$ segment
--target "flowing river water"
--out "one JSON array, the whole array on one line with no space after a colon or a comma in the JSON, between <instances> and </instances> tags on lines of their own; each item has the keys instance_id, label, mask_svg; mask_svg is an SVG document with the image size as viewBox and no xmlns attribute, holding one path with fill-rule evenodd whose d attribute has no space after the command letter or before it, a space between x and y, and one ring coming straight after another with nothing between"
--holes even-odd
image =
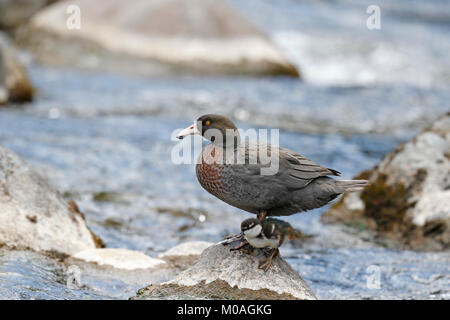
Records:
<instances>
[{"instance_id":1,"label":"flowing river water","mask_svg":"<svg viewBox=\"0 0 450 320\"><path fill-rule=\"evenodd\" d=\"M171 139L176 129L187 127L200 114L219 112L233 117L241 128L280 128L280 144L342 173L345 179L373 166L399 143L407 140L440 114L450 110L449 5L446 1L396 1L395 5L379 0L383 10L382 30L369 31L365 26L367 4L344 1L288 1L275 5L273 1L248 0L243 3L233 0L233 4L259 25L303 72L305 82L283 77L265 78L239 77L197 77L157 78L78 71L31 65L29 72L37 93L34 103L0 110L0 144L16 152L48 179L52 185L68 198L74 199L85 214L89 226L112 248L129 248L154 256L184 241L199 240L217 242L225 235L238 231L240 222L251 215L223 203L203 190L196 180L194 165L176 165L171 160L171 150L178 142ZM281 253L321 299L450 299L450 252L398 251L376 246L346 232L340 227L321 224L320 217L326 207L286 218L291 224L313 237L303 243L291 243L282 248ZM84 299L127 298L149 283L132 284L111 277L82 274L84 286L75 289L66 287L67 270L65 265L37 253L0 249L0 298L43 299Z\"/></svg>"}]
</instances>

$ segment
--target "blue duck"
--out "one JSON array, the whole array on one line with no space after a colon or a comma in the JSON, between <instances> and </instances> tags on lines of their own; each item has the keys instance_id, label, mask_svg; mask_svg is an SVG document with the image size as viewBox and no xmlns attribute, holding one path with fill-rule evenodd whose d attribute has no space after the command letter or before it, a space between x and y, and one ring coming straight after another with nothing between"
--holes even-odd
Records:
<instances>
[{"instance_id":1,"label":"blue duck","mask_svg":"<svg viewBox=\"0 0 450 320\"><path fill-rule=\"evenodd\" d=\"M197 160L196 173L198 180L202 187L210 193L228 204L248 212L256 214L260 222L267 216L286 216L320 207L325 205L343 193L359 191L367 184L367 180L335 180L329 176L340 176L339 171L321 166L301 155L291 150L274 145L242 141L238 130L232 121L225 116L213 114L207 114L198 118L194 124L178 133L177 138L182 139L190 135L198 134L211 141L202 151ZM263 174L263 170L271 166L272 162L277 162L277 170L270 174ZM266 150L271 162L262 161L260 149Z\"/></svg>"}]
</instances>

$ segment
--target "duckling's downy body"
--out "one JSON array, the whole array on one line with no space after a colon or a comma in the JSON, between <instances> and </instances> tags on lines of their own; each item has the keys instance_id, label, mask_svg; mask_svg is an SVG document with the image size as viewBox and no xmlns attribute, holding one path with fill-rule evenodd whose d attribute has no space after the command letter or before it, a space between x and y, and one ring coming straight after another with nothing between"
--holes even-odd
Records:
<instances>
[{"instance_id":1,"label":"duckling's downy body","mask_svg":"<svg viewBox=\"0 0 450 320\"><path fill-rule=\"evenodd\" d=\"M259 248L272 248L271 254L268 258L261 261L259 267L267 271L271 266L273 258L279 255L279 251L278 248L289 240L302 237L302 233L294 228L288 223L278 219L268 218L261 221L257 219L251 218L243 221L241 225L241 230L245 239L252 247Z\"/></svg>"}]
</instances>

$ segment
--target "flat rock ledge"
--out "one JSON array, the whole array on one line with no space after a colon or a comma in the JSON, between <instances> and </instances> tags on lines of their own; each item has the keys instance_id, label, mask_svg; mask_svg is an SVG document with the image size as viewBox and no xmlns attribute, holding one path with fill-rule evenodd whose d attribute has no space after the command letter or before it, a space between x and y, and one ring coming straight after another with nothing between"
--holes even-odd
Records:
<instances>
[{"instance_id":1,"label":"flat rock ledge","mask_svg":"<svg viewBox=\"0 0 450 320\"><path fill-rule=\"evenodd\" d=\"M154 299L277 299L310 300L316 299L315 295L297 272L292 269L286 261L279 257L274 260L271 268L266 273L258 267L258 261L264 257L260 250L254 250L250 253L238 252L231 252L230 247L218 243L205 249L199 258L187 269L177 275L173 280L163 283L149 286L138 291L136 296L131 298L147 300Z\"/></svg>"},{"instance_id":2,"label":"flat rock ledge","mask_svg":"<svg viewBox=\"0 0 450 320\"><path fill-rule=\"evenodd\" d=\"M152 284L157 284L171 280L175 278L177 274L191 266L200 255L204 249L214 244L213 243L201 241L190 241L178 245L160 254L157 258L151 257L139 251L121 248L103 248L89 249L78 252L64 260L69 270L75 266L82 270L84 274L106 278L111 278L132 284L139 285L151 283Z\"/></svg>"},{"instance_id":3,"label":"flat rock ledge","mask_svg":"<svg viewBox=\"0 0 450 320\"><path fill-rule=\"evenodd\" d=\"M448 250L450 246L450 112L436 120L433 124L406 143L400 145L383 159L374 169L363 172L357 178L369 179L370 183L362 192L344 195L340 201L333 205L327 213L322 216L323 221L331 223L339 223L349 226L350 231L359 233L367 240L371 240L384 246L397 249L411 249L425 251L433 251Z\"/></svg>"},{"instance_id":4,"label":"flat rock ledge","mask_svg":"<svg viewBox=\"0 0 450 320\"><path fill-rule=\"evenodd\" d=\"M99 248L95 249L89 249L81 251L71 256L64 260L69 270L75 266L82 270L83 274L105 278L111 278L131 284L139 285L143 283L160 283L174 278L177 272L174 268L165 261L161 259L151 257L143 253L138 251L120 248Z\"/></svg>"},{"instance_id":5,"label":"flat rock ledge","mask_svg":"<svg viewBox=\"0 0 450 320\"><path fill-rule=\"evenodd\" d=\"M167 264L164 260L152 258L138 251L119 248L100 248L98 249L89 249L81 251L72 256L73 258L86 261L87 262L95 263L99 265L105 265L124 270L151 269Z\"/></svg>"}]
</instances>

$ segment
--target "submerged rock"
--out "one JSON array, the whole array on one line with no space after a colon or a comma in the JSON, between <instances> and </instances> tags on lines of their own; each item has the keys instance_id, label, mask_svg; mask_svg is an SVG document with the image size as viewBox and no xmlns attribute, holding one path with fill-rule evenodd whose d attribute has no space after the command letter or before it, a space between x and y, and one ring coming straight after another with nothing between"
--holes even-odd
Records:
<instances>
[{"instance_id":1,"label":"submerged rock","mask_svg":"<svg viewBox=\"0 0 450 320\"><path fill-rule=\"evenodd\" d=\"M90 249L101 246L101 240L88 229L84 217L73 201L67 202L47 184L45 180L27 165L19 156L0 145L0 243L9 247L35 250L70 255L82 250Z\"/></svg>"},{"instance_id":2,"label":"submerged rock","mask_svg":"<svg viewBox=\"0 0 450 320\"><path fill-rule=\"evenodd\" d=\"M0 33L0 105L9 102L23 102L32 100L33 93L33 89L27 75L25 68L21 63L17 57L17 51L9 41L7 37Z\"/></svg>"},{"instance_id":3,"label":"submerged rock","mask_svg":"<svg viewBox=\"0 0 450 320\"><path fill-rule=\"evenodd\" d=\"M260 30L223 1L209 0L169 0L165 1L149 0L132 0L128 1L114 0L93 1L87 0L77 0L59 2L40 11L32 18L28 31L23 30L19 36L20 41L34 50L42 62L88 68L98 68L145 74L187 73L214 74L285 75L300 77L297 70ZM81 14L80 24L76 27L78 7Z\"/></svg>"},{"instance_id":4,"label":"submerged rock","mask_svg":"<svg viewBox=\"0 0 450 320\"><path fill-rule=\"evenodd\" d=\"M370 182L363 192L346 195L325 214L322 219L327 222L336 222L371 230L375 240L384 245L395 247L423 250L444 250L450 248L450 112L439 119L431 126L408 142L399 146L389 154L372 170L361 174L359 178L368 178Z\"/></svg>"},{"instance_id":5,"label":"submerged rock","mask_svg":"<svg viewBox=\"0 0 450 320\"><path fill-rule=\"evenodd\" d=\"M190 267L176 276L173 280L157 285L152 285L138 291L137 296L132 299L266 299L316 299L312 291L301 277L280 257L275 258L271 268L266 272L258 268L258 263L262 256L261 250L255 250L249 254L241 252L230 252L230 247L217 244L206 248L196 262Z\"/></svg>"}]
</instances>

